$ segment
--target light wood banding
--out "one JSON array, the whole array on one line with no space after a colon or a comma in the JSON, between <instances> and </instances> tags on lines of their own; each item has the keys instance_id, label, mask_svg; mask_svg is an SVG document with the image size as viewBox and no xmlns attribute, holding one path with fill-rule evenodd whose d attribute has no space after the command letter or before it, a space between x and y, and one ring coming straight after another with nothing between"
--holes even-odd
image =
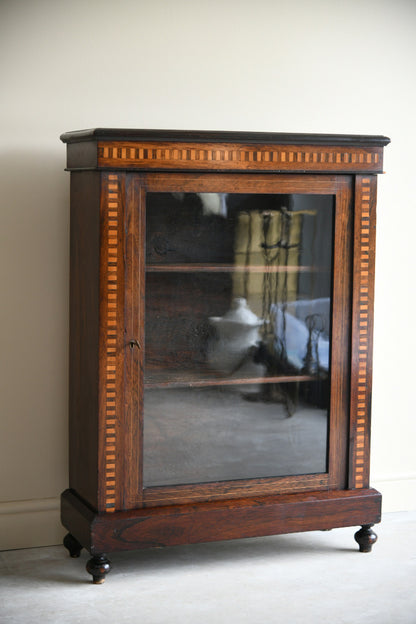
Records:
<instances>
[{"instance_id":1,"label":"light wood banding","mask_svg":"<svg viewBox=\"0 0 416 624\"><path fill-rule=\"evenodd\" d=\"M123 141L99 141L98 146L98 168L124 168L168 170L185 169L189 170L262 171L340 171L344 172L360 170L361 171L382 172L382 147L354 147L283 145L243 145L204 143L199 144L183 143L179 146L173 143L146 142L138 143Z\"/></svg>"},{"instance_id":2,"label":"light wood banding","mask_svg":"<svg viewBox=\"0 0 416 624\"><path fill-rule=\"evenodd\" d=\"M369 478L368 467L369 463L370 439L371 390L372 376L372 316L374 281L375 216L376 177L364 177L358 176L356 183L356 210L355 233L353 314L354 321L352 339L352 380L351 403L351 438L354 442L351 447L350 458L350 486L354 488L363 488L368 487Z\"/></svg>"},{"instance_id":3,"label":"light wood banding","mask_svg":"<svg viewBox=\"0 0 416 624\"><path fill-rule=\"evenodd\" d=\"M120 247L119 230L122 219L122 202L119 176L113 173L103 176L104 203L103 208L103 234L104 243L103 248L104 254L102 282L104 291L102 300L103 320L103 353L104 383L102 392L104 400L103 431L103 469L104 473L103 486L104 507L106 512L114 512L116 508L117 448L118 415L117 411L120 407L120 387L117 362L118 352L118 311L120 304L120 287L119 280L120 264L122 256Z\"/></svg>"}]
</instances>

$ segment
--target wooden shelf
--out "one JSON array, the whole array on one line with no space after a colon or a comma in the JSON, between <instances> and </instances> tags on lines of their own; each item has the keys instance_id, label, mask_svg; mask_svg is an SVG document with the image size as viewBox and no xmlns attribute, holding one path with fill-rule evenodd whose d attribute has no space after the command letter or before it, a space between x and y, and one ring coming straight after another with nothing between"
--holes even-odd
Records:
<instances>
[{"instance_id":1,"label":"wooden shelf","mask_svg":"<svg viewBox=\"0 0 416 624\"><path fill-rule=\"evenodd\" d=\"M144 385L144 389L167 388L181 388L225 386L256 384L286 383L305 382L318 380L317 376L307 375L283 375L267 377L225 377L211 371L204 371L199 375L192 371L184 371L178 372L149 370L145 372Z\"/></svg>"},{"instance_id":2,"label":"wooden shelf","mask_svg":"<svg viewBox=\"0 0 416 624\"><path fill-rule=\"evenodd\" d=\"M298 266L292 265L288 266L280 265L276 266L256 265L252 265L247 267L243 265L223 264L214 264L191 263L187 264L170 264L146 265L146 272L152 273L181 272L187 272L191 273L196 272L216 272L221 273L228 272L261 273L267 272L274 273L319 272L323 271L320 267L306 266Z\"/></svg>"}]
</instances>

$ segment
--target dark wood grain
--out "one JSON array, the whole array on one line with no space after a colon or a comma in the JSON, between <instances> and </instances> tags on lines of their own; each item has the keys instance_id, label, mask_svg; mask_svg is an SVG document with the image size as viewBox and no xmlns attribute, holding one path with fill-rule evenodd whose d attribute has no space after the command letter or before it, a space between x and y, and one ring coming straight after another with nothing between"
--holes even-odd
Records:
<instances>
[{"instance_id":1,"label":"dark wood grain","mask_svg":"<svg viewBox=\"0 0 416 624\"><path fill-rule=\"evenodd\" d=\"M278 477L254 478L245 480L225 481L209 483L202 483L185 485L146 487L143 492L143 506L150 507L161 505L170 505L232 499L265 496L278 493L282 495L295 492L318 491L327 491L330 485L328 473L313 474Z\"/></svg>"},{"instance_id":2,"label":"dark wood grain","mask_svg":"<svg viewBox=\"0 0 416 624\"><path fill-rule=\"evenodd\" d=\"M243 174L227 173L220 174L211 172L186 172L182 171L177 173L163 172L154 172L143 175L143 182L147 192L173 192L196 193L210 192L215 193L274 194L272 193L287 194L304 193L313 195L326 194L336 194L342 184L350 184L352 179L347 176L328 174L316 175L295 173L291 174L283 173L277 176L247 171Z\"/></svg>"},{"instance_id":3,"label":"dark wood grain","mask_svg":"<svg viewBox=\"0 0 416 624\"><path fill-rule=\"evenodd\" d=\"M232 131L204 131L182 130L95 128L63 133L60 138L65 143L88 141L92 139L111 140L151 141L196 142L265 143L304 145L369 146L367 145L384 146L391 142L388 137L377 135L327 134L299 133L250 132Z\"/></svg>"},{"instance_id":4,"label":"dark wood grain","mask_svg":"<svg viewBox=\"0 0 416 624\"><path fill-rule=\"evenodd\" d=\"M100 286L99 252L100 244L100 174L94 172L75 173L71 177L70 281L70 352L69 375L69 484L85 499L97 509L99 488L98 473L98 405L99 369L98 365Z\"/></svg>"},{"instance_id":5,"label":"dark wood grain","mask_svg":"<svg viewBox=\"0 0 416 624\"><path fill-rule=\"evenodd\" d=\"M335 211L333 269L333 275L331 345L331 371L330 410L331 418L329 430L329 470L331 481L334 487L345 488L347 481L347 473L346 466L348 450L349 392L351 321L350 314L352 297L350 269L352 260L353 217L353 196L352 181L339 179L340 188L336 196Z\"/></svg>"},{"instance_id":6,"label":"dark wood grain","mask_svg":"<svg viewBox=\"0 0 416 624\"><path fill-rule=\"evenodd\" d=\"M125 214L126 250L124 259L126 292L125 297L125 314L124 333L125 339L124 358L125 384L124 393L125 401L123 431L124 444L123 448L124 462L123 486L124 490L123 509L129 509L141 503L143 484L143 394L144 372L145 330L145 271L145 192L142 178L136 174L127 176ZM126 347L133 340L137 340L137 348Z\"/></svg>"},{"instance_id":7,"label":"dark wood grain","mask_svg":"<svg viewBox=\"0 0 416 624\"><path fill-rule=\"evenodd\" d=\"M380 521L381 505L381 496L375 489L355 491L313 492L288 495L260 497L194 504L159 507L91 516L91 512L70 491L63 494L64 508L63 521L65 526L78 524L78 531L76 537L80 542L83 536L88 543L82 543L93 554L126 550L222 540L316 530L347 526L374 524Z\"/></svg>"}]
</instances>

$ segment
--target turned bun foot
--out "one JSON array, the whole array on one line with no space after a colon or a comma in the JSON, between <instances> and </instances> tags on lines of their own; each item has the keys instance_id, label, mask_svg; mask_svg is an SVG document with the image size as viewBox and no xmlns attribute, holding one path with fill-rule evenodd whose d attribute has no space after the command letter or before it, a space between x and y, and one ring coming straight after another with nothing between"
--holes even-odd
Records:
<instances>
[{"instance_id":1,"label":"turned bun foot","mask_svg":"<svg viewBox=\"0 0 416 624\"><path fill-rule=\"evenodd\" d=\"M359 545L359 552L371 552L373 544L377 541L377 537L376 533L371 530L372 524L363 525L361 529L355 533L354 538Z\"/></svg>"},{"instance_id":2,"label":"turned bun foot","mask_svg":"<svg viewBox=\"0 0 416 624\"><path fill-rule=\"evenodd\" d=\"M87 562L86 566L87 572L92 575L94 584L101 584L105 581L105 577L111 569L111 563L103 553L102 555L95 555Z\"/></svg>"},{"instance_id":3,"label":"turned bun foot","mask_svg":"<svg viewBox=\"0 0 416 624\"><path fill-rule=\"evenodd\" d=\"M74 538L72 534L68 533L65 537L63 541L63 543L64 547L68 550L71 557L75 558L79 557L82 549L82 545Z\"/></svg>"}]
</instances>

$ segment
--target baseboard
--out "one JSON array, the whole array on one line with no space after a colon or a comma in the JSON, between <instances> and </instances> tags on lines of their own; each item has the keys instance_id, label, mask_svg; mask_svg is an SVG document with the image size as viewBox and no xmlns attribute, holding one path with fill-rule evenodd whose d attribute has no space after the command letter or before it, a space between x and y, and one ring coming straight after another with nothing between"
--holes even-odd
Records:
<instances>
[{"instance_id":1,"label":"baseboard","mask_svg":"<svg viewBox=\"0 0 416 624\"><path fill-rule=\"evenodd\" d=\"M0 550L9 550L54 545L62 543L62 539L65 531L60 522L60 497L52 498L4 502L0 503Z\"/></svg>"},{"instance_id":2,"label":"baseboard","mask_svg":"<svg viewBox=\"0 0 416 624\"><path fill-rule=\"evenodd\" d=\"M383 498L382 509L383 513L405 511L416 511L416 474L412 474L396 475L391 477L385 476L376 477L371 480L371 485L381 492Z\"/></svg>"}]
</instances>

